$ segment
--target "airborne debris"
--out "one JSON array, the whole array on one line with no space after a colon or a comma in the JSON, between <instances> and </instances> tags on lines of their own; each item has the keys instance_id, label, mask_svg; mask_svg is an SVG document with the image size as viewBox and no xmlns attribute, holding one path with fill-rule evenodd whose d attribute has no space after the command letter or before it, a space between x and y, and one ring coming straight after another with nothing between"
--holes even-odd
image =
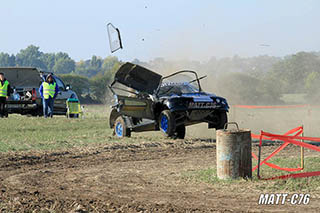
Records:
<instances>
[{"instance_id":1,"label":"airborne debris","mask_svg":"<svg viewBox=\"0 0 320 213\"><path fill-rule=\"evenodd\" d=\"M108 23L107 25L108 35L110 47L111 53L112 53L118 50L123 48L120 34L120 30L113 25L112 23Z\"/></svg>"}]
</instances>

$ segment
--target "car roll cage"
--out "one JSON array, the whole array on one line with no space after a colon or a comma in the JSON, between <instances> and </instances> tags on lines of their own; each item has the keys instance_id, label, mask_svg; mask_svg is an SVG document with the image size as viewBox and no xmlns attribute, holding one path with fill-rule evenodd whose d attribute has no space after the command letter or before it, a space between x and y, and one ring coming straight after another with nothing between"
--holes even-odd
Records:
<instances>
[{"instance_id":1,"label":"car roll cage","mask_svg":"<svg viewBox=\"0 0 320 213\"><path fill-rule=\"evenodd\" d=\"M196 72L191 70L181 70L167 76L161 78L161 79L157 88L154 93L157 97L159 92L159 91L161 87L163 80L171 77L181 73L191 73L195 75L196 77L196 79L188 82L191 83L195 81L197 81L199 89L199 92L202 92L202 89L200 84L200 80L208 76L203 76L199 78ZM115 91L113 90L116 89L120 90L134 94L136 94L138 93L128 90L117 87L113 87L115 83L119 82L115 79L108 87L113 94L113 95L117 95ZM150 95L152 95L151 93Z\"/></svg>"},{"instance_id":2,"label":"car roll cage","mask_svg":"<svg viewBox=\"0 0 320 213\"><path fill-rule=\"evenodd\" d=\"M200 78L198 76L196 72L191 70L183 70L179 71L164 77L162 77L159 83L157 90L156 89L155 93L157 97L160 90L163 80L171 77L181 73L190 73L195 74L196 77L197 78L189 82L190 83L196 81L197 81L199 89L199 92L202 92L202 89L200 83L199 79L200 80L206 77L207 76L204 76Z\"/></svg>"}]
</instances>

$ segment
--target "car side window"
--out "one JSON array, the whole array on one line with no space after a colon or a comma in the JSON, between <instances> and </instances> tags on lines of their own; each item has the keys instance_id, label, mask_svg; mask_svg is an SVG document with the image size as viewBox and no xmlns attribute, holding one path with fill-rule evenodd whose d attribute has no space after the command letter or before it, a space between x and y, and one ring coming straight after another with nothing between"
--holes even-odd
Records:
<instances>
[{"instance_id":1,"label":"car side window","mask_svg":"<svg viewBox=\"0 0 320 213\"><path fill-rule=\"evenodd\" d=\"M55 81L57 84L59 88L59 90L64 90L62 91L66 90L65 87L64 83L58 78L56 76L55 79L54 77Z\"/></svg>"}]
</instances>

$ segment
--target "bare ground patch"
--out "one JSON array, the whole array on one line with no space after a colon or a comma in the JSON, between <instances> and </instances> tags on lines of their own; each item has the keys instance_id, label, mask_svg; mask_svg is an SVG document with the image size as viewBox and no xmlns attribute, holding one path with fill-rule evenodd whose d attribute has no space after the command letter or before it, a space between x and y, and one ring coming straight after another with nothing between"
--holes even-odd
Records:
<instances>
[{"instance_id":1,"label":"bare ground patch","mask_svg":"<svg viewBox=\"0 0 320 213\"><path fill-rule=\"evenodd\" d=\"M101 145L84 148L77 148L56 152L18 152L0 154L0 191L1 195L0 208L3 212L25 211L46 212L64 212L68 211L81 212L157 212L264 212L286 211L295 212L303 211L310 212L316 212L320 207L320 189L310 190L311 198L310 204L305 206L287 205L259 206L258 201L260 193L274 193L282 191L270 191L269 184L277 184L277 181L270 182L257 180L249 181L238 181L234 183L224 183L212 184L185 178L184 174L215 167L216 162L215 143L208 140L193 140L161 141L143 142L135 144L127 144L121 143L109 145ZM289 157L298 154L299 150L295 148L290 149L284 156ZM266 154L276 147L268 146L263 148ZM257 153L257 146L252 148ZM315 157L318 153L312 153Z\"/></svg>"}]
</instances>

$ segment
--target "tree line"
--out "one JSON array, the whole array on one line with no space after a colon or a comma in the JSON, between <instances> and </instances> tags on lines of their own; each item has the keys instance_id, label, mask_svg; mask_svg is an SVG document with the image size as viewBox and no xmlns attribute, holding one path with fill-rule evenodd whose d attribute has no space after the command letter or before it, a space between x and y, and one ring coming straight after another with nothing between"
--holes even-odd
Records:
<instances>
[{"instance_id":1,"label":"tree line","mask_svg":"<svg viewBox=\"0 0 320 213\"><path fill-rule=\"evenodd\" d=\"M284 104L283 94L303 94L307 102L320 102L319 96L320 88L320 56L319 52L298 52L298 53L281 57L276 57L265 55L253 57L241 57L237 56L221 58L212 57L210 60L203 62L192 60L167 60L163 58L156 58L147 62L136 59L131 62L138 64L165 75L180 70L196 70L200 76L207 75L208 77L202 81L204 88L219 95L226 97L232 104ZM87 60L81 60L77 62L70 57L67 53L60 52L56 53L45 53L40 51L40 47L31 45L16 54L0 53L0 67L15 67L19 66L30 67L35 67L48 72L52 72L60 76L66 84L70 84L77 93L81 100L90 102L103 103L110 101L107 86L111 82L115 72L124 62L120 61L117 57L111 56L104 58L93 56Z\"/></svg>"}]
</instances>

